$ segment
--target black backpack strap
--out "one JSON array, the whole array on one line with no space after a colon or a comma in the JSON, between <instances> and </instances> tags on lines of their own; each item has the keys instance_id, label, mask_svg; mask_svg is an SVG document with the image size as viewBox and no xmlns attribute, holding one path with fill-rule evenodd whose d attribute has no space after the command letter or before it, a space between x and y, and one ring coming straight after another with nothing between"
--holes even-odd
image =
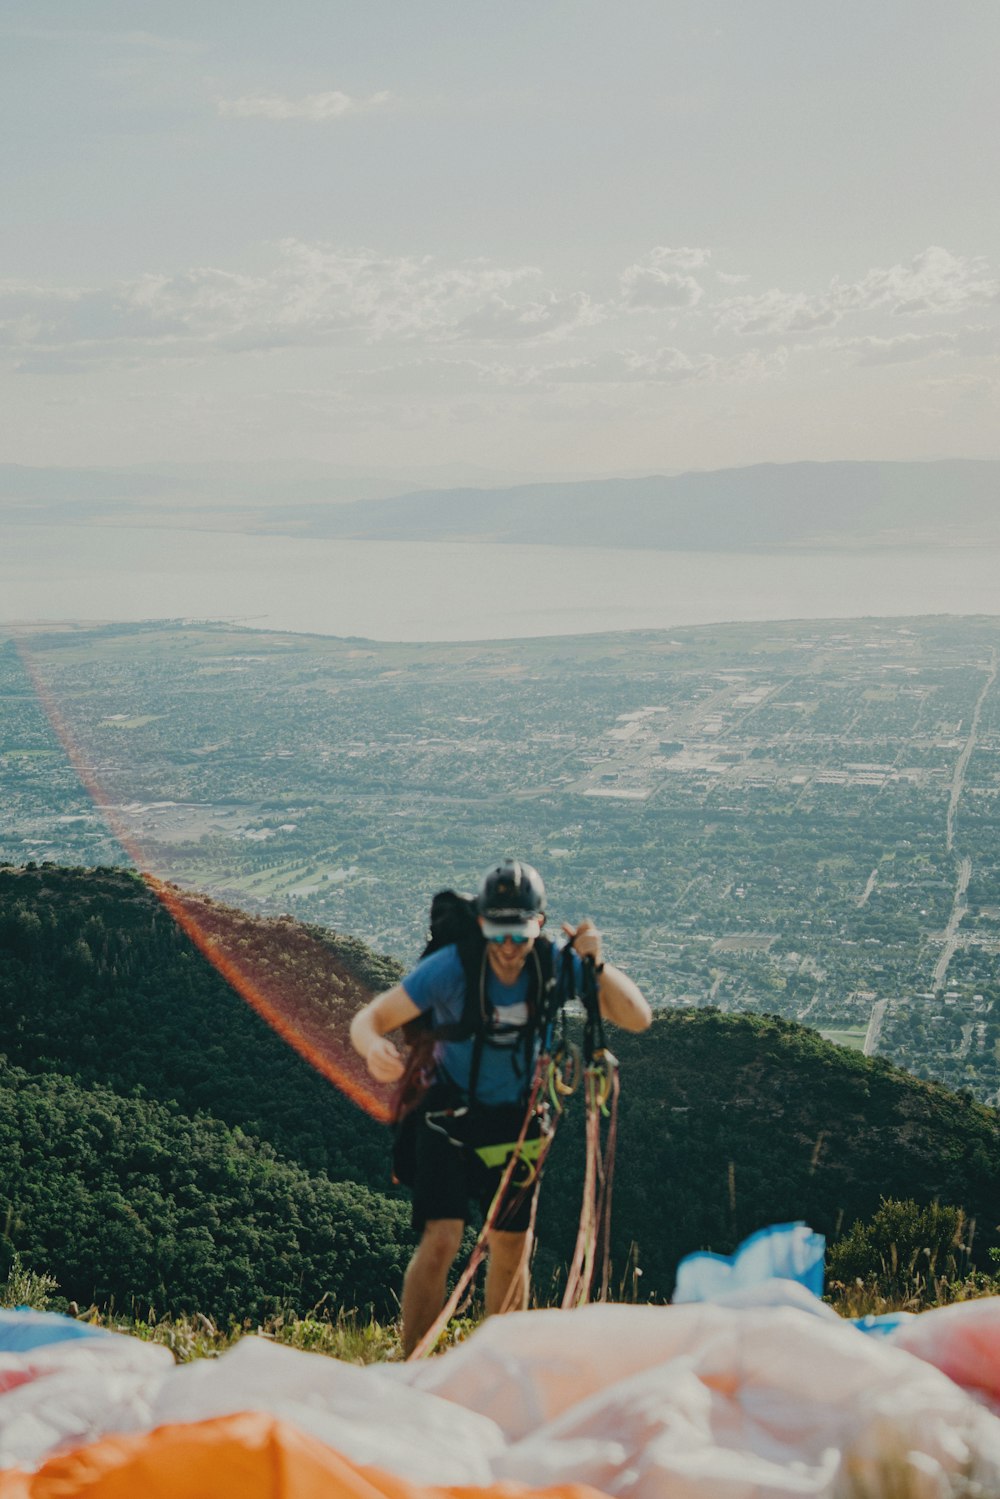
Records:
<instances>
[{"instance_id":1,"label":"black backpack strap","mask_svg":"<svg viewBox=\"0 0 1000 1499\"><path fill-rule=\"evenodd\" d=\"M475 1101L490 1009L486 991L488 957L485 941L478 952L471 949L464 955L460 949L465 975L466 988L463 1015L463 1025L468 1027L466 1033L473 1037L468 1092L470 1104Z\"/></svg>"},{"instance_id":2,"label":"black backpack strap","mask_svg":"<svg viewBox=\"0 0 1000 1499\"><path fill-rule=\"evenodd\" d=\"M522 1055L522 1076L526 1084L533 1074L536 1039L541 1036L543 1045L548 1047L551 1024L558 1007L554 974L554 944L547 938L539 936L534 945L527 964L529 984L527 998L528 1020L517 1047ZM486 1038L480 1033L474 1058L473 1088L478 1079L478 1068L482 1047ZM485 960L482 971L483 1001L482 1015L484 1028L488 1020L485 995Z\"/></svg>"},{"instance_id":3,"label":"black backpack strap","mask_svg":"<svg viewBox=\"0 0 1000 1499\"><path fill-rule=\"evenodd\" d=\"M473 1038L468 1094L471 1103L476 1099L483 1048L488 1042L488 1032L493 1010L487 996L488 958L486 944L481 942L476 953L462 954L466 980L466 996L463 1020ZM528 961L529 985L527 999L528 1021L518 1047L523 1054L523 1077L530 1078L533 1066L535 1041L547 1023L548 1009L553 1002L554 980L553 944L546 938L538 937Z\"/></svg>"},{"instance_id":4,"label":"black backpack strap","mask_svg":"<svg viewBox=\"0 0 1000 1499\"><path fill-rule=\"evenodd\" d=\"M533 951L537 961L538 984L535 1005L536 1010L535 1027L542 1036L543 1045L547 1047L550 1039L549 1032L560 1007L555 974L555 945L548 937L540 936L536 941Z\"/></svg>"}]
</instances>

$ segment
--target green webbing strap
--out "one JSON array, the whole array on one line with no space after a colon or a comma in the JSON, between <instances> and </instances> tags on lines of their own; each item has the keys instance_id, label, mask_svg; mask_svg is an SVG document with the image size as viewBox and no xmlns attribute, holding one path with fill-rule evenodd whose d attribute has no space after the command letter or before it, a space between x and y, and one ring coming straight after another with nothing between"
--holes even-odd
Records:
<instances>
[{"instance_id":1,"label":"green webbing strap","mask_svg":"<svg viewBox=\"0 0 1000 1499\"><path fill-rule=\"evenodd\" d=\"M534 1138L525 1139L518 1145L517 1141L501 1144L486 1145L475 1148L475 1153L487 1168L494 1168L504 1166L512 1154L516 1152L519 1157L529 1162L537 1161L546 1142L544 1134Z\"/></svg>"}]
</instances>

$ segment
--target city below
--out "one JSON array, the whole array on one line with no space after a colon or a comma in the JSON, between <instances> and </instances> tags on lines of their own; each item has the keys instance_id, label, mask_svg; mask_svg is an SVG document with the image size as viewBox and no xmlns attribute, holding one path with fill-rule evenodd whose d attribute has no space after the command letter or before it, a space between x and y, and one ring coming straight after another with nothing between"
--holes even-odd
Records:
<instances>
[{"instance_id":1,"label":"city below","mask_svg":"<svg viewBox=\"0 0 1000 1499\"><path fill-rule=\"evenodd\" d=\"M420 952L430 894L445 885L468 888L492 857L518 852L544 871L554 924L590 913L604 929L608 952L639 979L653 1004L778 1013L816 1027L826 1036L996 1102L1000 1083L1000 862L996 813L1000 774L1000 713L996 683L1000 620L938 618L781 623L469 644L397 645L188 624L47 627L9 639L3 652L5 822L0 857L10 863L133 864L252 911L283 912L356 936L407 963Z\"/></svg>"}]
</instances>

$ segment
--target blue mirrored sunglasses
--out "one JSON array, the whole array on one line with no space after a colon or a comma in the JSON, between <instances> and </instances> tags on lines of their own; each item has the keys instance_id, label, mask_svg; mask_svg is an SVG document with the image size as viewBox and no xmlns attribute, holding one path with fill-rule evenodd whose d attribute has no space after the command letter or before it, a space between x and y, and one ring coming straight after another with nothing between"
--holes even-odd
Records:
<instances>
[{"instance_id":1,"label":"blue mirrored sunglasses","mask_svg":"<svg viewBox=\"0 0 1000 1499\"><path fill-rule=\"evenodd\" d=\"M530 935L521 931L514 930L488 936L486 940L492 943L500 944L509 939L518 946L532 940Z\"/></svg>"}]
</instances>

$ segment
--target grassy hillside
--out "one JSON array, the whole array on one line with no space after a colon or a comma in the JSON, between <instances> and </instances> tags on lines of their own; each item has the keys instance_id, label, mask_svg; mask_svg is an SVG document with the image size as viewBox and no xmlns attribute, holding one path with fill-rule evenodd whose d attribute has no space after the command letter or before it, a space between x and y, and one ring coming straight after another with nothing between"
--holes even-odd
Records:
<instances>
[{"instance_id":1,"label":"grassy hillside","mask_svg":"<svg viewBox=\"0 0 1000 1499\"><path fill-rule=\"evenodd\" d=\"M159 1307L255 1314L267 1296L306 1309L327 1289L340 1305L390 1305L408 1242L405 1201L388 1194L387 1133L281 1041L220 976L144 883L125 872L0 868L0 1055L0 1238L58 1277L67 1296L151 1297ZM778 1019L686 1010L663 1015L645 1036L613 1035L623 1080L615 1212L615 1259L622 1275L637 1245L644 1295L666 1296L679 1255L703 1246L728 1253L743 1236L768 1222L804 1218L831 1238L874 1213L882 1196L954 1203L979 1220L975 1244L984 1262L996 1236L1000 1116L964 1097L823 1041L817 1033ZM393 980L396 966L353 942L282 921L261 921L179 893L180 913L238 976L250 973L324 1053L347 1061L346 1020L365 996ZM568 1255L579 1209L581 1104L574 1102L545 1175L536 1284L542 1296Z\"/></svg>"}]
</instances>

